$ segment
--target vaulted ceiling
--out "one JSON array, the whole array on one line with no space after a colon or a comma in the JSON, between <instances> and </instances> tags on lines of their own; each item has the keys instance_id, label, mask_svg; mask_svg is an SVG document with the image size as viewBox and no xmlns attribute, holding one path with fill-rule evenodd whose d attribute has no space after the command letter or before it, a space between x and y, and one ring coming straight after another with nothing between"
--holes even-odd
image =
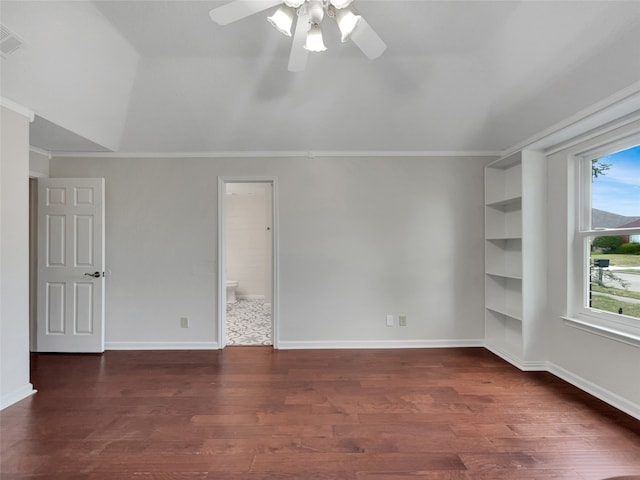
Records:
<instances>
[{"instance_id":1,"label":"vaulted ceiling","mask_svg":"<svg viewBox=\"0 0 640 480\"><path fill-rule=\"evenodd\" d=\"M0 0L0 23L24 42L21 48L1 60L0 95L36 112L31 134L32 145L51 152L202 153L313 151L502 151L606 98L640 82L640 2L633 0L555 1L355 0L353 6L389 45L384 55L369 61L353 43L340 44L336 27L325 18L323 29L328 52L311 54L305 71L296 74L286 70L291 39L277 33L265 19L269 10L223 27L211 22L208 12L227 1L193 0L44 1Z\"/></svg>"}]
</instances>

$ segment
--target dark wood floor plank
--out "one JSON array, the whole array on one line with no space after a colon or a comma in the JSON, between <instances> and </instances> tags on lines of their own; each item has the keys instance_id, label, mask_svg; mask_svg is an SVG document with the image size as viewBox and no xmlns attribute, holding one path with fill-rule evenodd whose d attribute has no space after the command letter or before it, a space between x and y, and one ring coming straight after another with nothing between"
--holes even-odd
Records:
<instances>
[{"instance_id":1,"label":"dark wood floor plank","mask_svg":"<svg viewBox=\"0 0 640 480\"><path fill-rule=\"evenodd\" d=\"M617 475L640 474L640 422L547 373L521 372L484 349L339 350L275 351L267 347L239 347L216 351L152 352L107 352L103 355L32 355L32 380L39 393L0 412L0 477L4 480L129 480L203 479L228 480L457 480L546 479L599 480Z\"/></svg>"},{"instance_id":2,"label":"dark wood floor plank","mask_svg":"<svg viewBox=\"0 0 640 480\"><path fill-rule=\"evenodd\" d=\"M347 471L363 472L396 473L403 472L407 474L422 471L453 470L464 470L465 467L457 454L390 453L375 454L361 453L336 453L312 452L314 453L283 454L279 455L271 454L257 454L251 467L252 472L281 472L301 474L308 471L320 472Z\"/></svg>"}]
</instances>

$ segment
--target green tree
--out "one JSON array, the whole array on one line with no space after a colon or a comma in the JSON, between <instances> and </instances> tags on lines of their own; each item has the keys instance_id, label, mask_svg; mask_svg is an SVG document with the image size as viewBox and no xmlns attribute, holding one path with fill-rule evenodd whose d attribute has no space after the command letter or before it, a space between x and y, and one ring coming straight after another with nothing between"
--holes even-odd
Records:
<instances>
[{"instance_id":1,"label":"green tree","mask_svg":"<svg viewBox=\"0 0 640 480\"><path fill-rule=\"evenodd\" d=\"M602 158L592 159L592 178L595 179L602 175L606 175L606 172L611 168L611 164L603 162Z\"/></svg>"},{"instance_id":2,"label":"green tree","mask_svg":"<svg viewBox=\"0 0 640 480\"><path fill-rule=\"evenodd\" d=\"M623 242L623 238L620 236L600 236L593 239L592 243L592 247L601 249L607 252L613 252L617 250L621 246Z\"/></svg>"}]
</instances>

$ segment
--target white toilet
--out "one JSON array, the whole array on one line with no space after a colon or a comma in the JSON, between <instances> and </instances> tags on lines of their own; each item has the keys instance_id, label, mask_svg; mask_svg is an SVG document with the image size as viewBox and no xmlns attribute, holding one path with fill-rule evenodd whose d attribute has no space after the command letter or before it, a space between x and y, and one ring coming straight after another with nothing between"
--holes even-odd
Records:
<instances>
[{"instance_id":1,"label":"white toilet","mask_svg":"<svg viewBox=\"0 0 640 480\"><path fill-rule=\"evenodd\" d=\"M226 282L226 302L229 304L235 303L237 302L236 295L236 288L238 287L239 283L238 281L228 280Z\"/></svg>"}]
</instances>

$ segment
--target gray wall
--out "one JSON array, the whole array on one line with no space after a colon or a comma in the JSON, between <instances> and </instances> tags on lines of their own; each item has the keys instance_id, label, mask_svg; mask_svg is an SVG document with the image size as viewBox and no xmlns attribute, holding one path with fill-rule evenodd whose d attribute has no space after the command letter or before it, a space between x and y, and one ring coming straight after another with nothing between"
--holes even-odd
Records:
<instances>
[{"instance_id":1,"label":"gray wall","mask_svg":"<svg viewBox=\"0 0 640 480\"><path fill-rule=\"evenodd\" d=\"M29 380L29 195L28 187L29 169L29 118L4 107L0 107L1 120L0 159L0 268L0 409L30 394L33 390Z\"/></svg>"},{"instance_id":2,"label":"gray wall","mask_svg":"<svg viewBox=\"0 0 640 480\"><path fill-rule=\"evenodd\" d=\"M52 177L104 177L106 181L106 236L107 266L112 274L107 278L106 333L107 348L151 346L155 345L183 347L204 342L217 342L217 176L277 176L279 185L280 347L349 346L412 346L446 344L481 344L483 336L483 168L489 158L431 157L427 158L137 159L54 158L51 162ZM408 315L408 327L385 327L385 314ZM190 316L190 329L179 329L179 316Z\"/></svg>"}]
</instances>

